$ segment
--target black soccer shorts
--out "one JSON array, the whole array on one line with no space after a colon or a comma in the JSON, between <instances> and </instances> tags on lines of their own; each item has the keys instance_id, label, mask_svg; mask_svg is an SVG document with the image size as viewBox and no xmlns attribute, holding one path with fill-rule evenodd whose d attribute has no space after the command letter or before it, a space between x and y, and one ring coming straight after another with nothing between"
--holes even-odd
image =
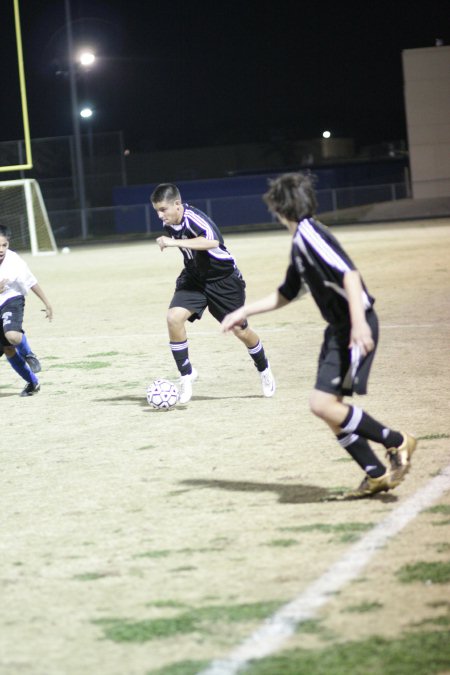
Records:
<instances>
[{"instance_id":1,"label":"black soccer shorts","mask_svg":"<svg viewBox=\"0 0 450 675\"><path fill-rule=\"evenodd\" d=\"M23 296L19 296L7 301L0 309L0 344L6 346L11 346L5 336L5 332L12 331L23 332L22 326L24 313L25 300Z\"/></svg>"},{"instance_id":2,"label":"black soccer shorts","mask_svg":"<svg viewBox=\"0 0 450 675\"><path fill-rule=\"evenodd\" d=\"M221 322L226 315L240 307L245 303L245 282L239 270L235 269L230 275L223 279L201 283L184 270L177 279L176 289L169 307L182 307L194 313L188 319L192 322L201 318L204 311L207 307L217 321Z\"/></svg>"},{"instance_id":3,"label":"black soccer shorts","mask_svg":"<svg viewBox=\"0 0 450 675\"><path fill-rule=\"evenodd\" d=\"M315 389L338 396L350 396L354 393L363 395L367 393L368 379L378 343L378 319L374 310L369 310L366 314L366 319L371 329L375 347L370 353L363 357L348 347L350 327L340 328L329 325L325 331L324 338L319 357Z\"/></svg>"}]
</instances>

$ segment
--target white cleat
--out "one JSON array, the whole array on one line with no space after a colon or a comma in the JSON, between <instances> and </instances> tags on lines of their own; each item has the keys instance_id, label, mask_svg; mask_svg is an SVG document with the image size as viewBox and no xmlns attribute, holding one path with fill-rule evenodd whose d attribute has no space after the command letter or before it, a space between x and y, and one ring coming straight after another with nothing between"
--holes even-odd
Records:
<instances>
[{"instance_id":1,"label":"white cleat","mask_svg":"<svg viewBox=\"0 0 450 675\"><path fill-rule=\"evenodd\" d=\"M184 404L189 402L192 396L192 383L196 381L198 377L198 371L193 367L191 373L180 378L179 393L179 403Z\"/></svg>"},{"instance_id":2,"label":"white cleat","mask_svg":"<svg viewBox=\"0 0 450 675\"><path fill-rule=\"evenodd\" d=\"M276 384L269 363L268 363L267 367L264 371L260 372L263 394L266 397L271 397L274 395L276 388Z\"/></svg>"}]
</instances>

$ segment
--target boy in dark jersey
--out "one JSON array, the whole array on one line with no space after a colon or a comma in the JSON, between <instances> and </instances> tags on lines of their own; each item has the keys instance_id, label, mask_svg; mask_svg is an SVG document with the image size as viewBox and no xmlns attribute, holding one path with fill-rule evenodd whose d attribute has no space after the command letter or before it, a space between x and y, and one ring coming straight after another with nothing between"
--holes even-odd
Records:
<instances>
[{"instance_id":1,"label":"boy in dark jersey","mask_svg":"<svg viewBox=\"0 0 450 675\"><path fill-rule=\"evenodd\" d=\"M241 306L245 301L245 283L233 257L225 246L223 238L216 224L199 209L182 202L178 188L169 182L156 187L151 196L151 201L168 234L158 237L157 242L161 250L171 247L179 248L184 258L184 268L177 279L175 291L168 311L167 320L171 350L180 374L180 403L186 403L192 398L192 384L197 377L197 372L190 363L185 322L201 319L205 307L220 323L226 314ZM271 397L275 392L275 382L259 336L248 325L244 320L233 328L233 332L245 345L259 372L264 396Z\"/></svg>"},{"instance_id":2,"label":"boy in dark jersey","mask_svg":"<svg viewBox=\"0 0 450 675\"><path fill-rule=\"evenodd\" d=\"M272 181L264 199L270 210L293 236L290 262L284 282L274 293L260 300L243 306L225 318L221 325L225 332L231 330L252 315L277 309L291 302L302 292L310 291L327 325L319 358L316 382L310 397L310 411L326 422L336 436L338 441L365 472L365 476L358 488L346 496L358 498L393 489L401 482L410 467L411 457L417 442L410 434L392 430L375 420L357 406L344 403L343 398L354 393L366 395L369 374L378 340L378 320L373 308L374 302L351 259L328 229L314 218L317 206L312 176L299 173L288 173ZM381 462L369 444L368 440L381 444L386 450L388 468Z\"/></svg>"}]
</instances>

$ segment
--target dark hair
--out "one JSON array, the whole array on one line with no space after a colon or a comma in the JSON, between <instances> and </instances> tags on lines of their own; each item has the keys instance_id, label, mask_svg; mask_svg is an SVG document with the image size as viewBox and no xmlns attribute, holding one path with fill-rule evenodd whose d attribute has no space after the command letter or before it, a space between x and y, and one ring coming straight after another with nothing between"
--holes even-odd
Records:
<instances>
[{"instance_id":1,"label":"dark hair","mask_svg":"<svg viewBox=\"0 0 450 675\"><path fill-rule=\"evenodd\" d=\"M11 231L9 227L8 226L0 225L0 236L6 237L5 238L9 241L11 237Z\"/></svg>"},{"instance_id":2,"label":"dark hair","mask_svg":"<svg viewBox=\"0 0 450 675\"><path fill-rule=\"evenodd\" d=\"M271 212L280 215L288 220L297 222L306 217L311 217L316 213L317 207L317 203L314 186L315 178L312 174L305 174L300 173L287 173L273 180L269 181L269 190L263 195L263 199Z\"/></svg>"},{"instance_id":3,"label":"dark hair","mask_svg":"<svg viewBox=\"0 0 450 675\"><path fill-rule=\"evenodd\" d=\"M162 183L157 186L154 190L151 195L151 202L154 204L164 201L174 201L181 198L180 192L176 185L169 183Z\"/></svg>"}]
</instances>

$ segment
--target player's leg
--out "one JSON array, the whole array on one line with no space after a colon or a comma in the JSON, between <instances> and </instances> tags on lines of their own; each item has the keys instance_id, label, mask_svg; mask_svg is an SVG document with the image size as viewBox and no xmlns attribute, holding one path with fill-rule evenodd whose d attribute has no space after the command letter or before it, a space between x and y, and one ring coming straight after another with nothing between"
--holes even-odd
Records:
<instances>
[{"instance_id":1,"label":"player's leg","mask_svg":"<svg viewBox=\"0 0 450 675\"><path fill-rule=\"evenodd\" d=\"M40 362L36 356L32 351L22 327L25 302L22 296L13 299L2 308L2 318L4 334L9 344L15 347L17 352L27 363L32 371L36 373L41 371L41 367Z\"/></svg>"},{"instance_id":2,"label":"player's leg","mask_svg":"<svg viewBox=\"0 0 450 675\"><path fill-rule=\"evenodd\" d=\"M343 432L357 434L367 439L384 446L386 450L386 456L389 462L392 476L397 480L402 480L410 468L412 454L415 450L417 445L416 439L411 435L406 432L391 429L387 426L372 417L359 407L351 404L348 408L348 413L341 426Z\"/></svg>"},{"instance_id":3,"label":"player's leg","mask_svg":"<svg viewBox=\"0 0 450 675\"><path fill-rule=\"evenodd\" d=\"M359 407L354 405L349 405L347 414L341 426L343 432L357 435L381 445L387 450L386 454L390 467L392 479L400 482L409 470L411 463L411 457L417 445L416 439L408 433L392 429L372 417ZM364 357L354 360L350 351L348 369L344 379L344 393L364 395L367 393L368 380L375 353L375 349ZM366 313L366 318L371 328L372 335L376 346L378 342L378 321L376 313L372 310Z\"/></svg>"},{"instance_id":4,"label":"player's leg","mask_svg":"<svg viewBox=\"0 0 450 675\"><path fill-rule=\"evenodd\" d=\"M18 374L23 379L27 382L27 384L21 393L21 396L29 396L33 395L39 391L40 387L38 379L34 373L30 369L26 362L13 346L4 346L3 348L6 357L11 366Z\"/></svg>"},{"instance_id":5,"label":"player's leg","mask_svg":"<svg viewBox=\"0 0 450 675\"><path fill-rule=\"evenodd\" d=\"M207 304L206 296L200 291L186 288L176 290L171 302L167 315L167 321L171 351L180 375L180 403L186 403L192 398L192 383L197 379L198 373L191 363L189 355L189 347L186 329L186 322L200 319Z\"/></svg>"},{"instance_id":6,"label":"player's leg","mask_svg":"<svg viewBox=\"0 0 450 675\"><path fill-rule=\"evenodd\" d=\"M41 371L41 365L36 355L32 351L30 347L25 334L17 331L7 331L5 335L9 343L15 347L16 351L26 362L32 371L32 372L36 373Z\"/></svg>"},{"instance_id":7,"label":"player's leg","mask_svg":"<svg viewBox=\"0 0 450 675\"><path fill-rule=\"evenodd\" d=\"M270 364L266 356L264 348L262 343L255 331L247 325L233 328L233 332L236 337L244 343L247 348L249 354L253 361L256 368L260 375L263 394L266 397L272 397L276 389L276 383L271 370Z\"/></svg>"},{"instance_id":8,"label":"player's leg","mask_svg":"<svg viewBox=\"0 0 450 675\"><path fill-rule=\"evenodd\" d=\"M364 360L356 364L352 362L352 356L348 348L348 335L329 326L326 331L320 354L315 387L310 397L310 410L318 417L328 424L339 442L364 471L366 475L362 483L352 496L364 496L391 489L397 485L399 481L394 481L390 472L377 456L369 444L367 437L348 425L348 419L351 414L352 407L343 403L343 396L357 390L359 394L366 392L369 372L374 353L365 357L365 369L362 367Z\"/></svg>"},{"instance_id":9,"label":"player's leg","mask_svg":"<svg viewBox=\"0 0 450 675\"><path fill-rule=\"evenodd\" d=\"M169 337L171 351L181 376L183 376L191 373L192 367L189 358L187 334L185 324L193 313L185 308L176 306L169 309L167 315L167 322Z\"/></svg>"},{"instance_id":10,"label":"player's leg","mask_svg":"<svg viewBox=\"0 0 450 675\"><path fill-rule=\"evenodd\" d=\"M208 307L212 315L221 323L225 315L233 311L245 303L245 283L240 272L236 269L233 274L222 280L208 284L206 290L208 298ZM261 382L264 396L271 397L275 393L276 385L262 342L256 332L250 328L246 320L242 326L233 327L233 334L246 346L248 353L261 377Z\"/></svg>"},{"instance_id":11,"label":"player's leg","mask_svg":"<svg viewBox=\"0 0 450 675\"><path fill-rule=\"evenodd\" d=\"M37 373L41 371L41 365L38 358L31 348L28 342L26 334L22 333L21 341L16 347L16 351L23 357L29 366L33 373Z\"/></svg>"},{"instance_id":12,"label":"player's leg","mask_svg":"<svg viewBox=\"0 0 450 675\"><path fill-rule=\"evenodd\" d=\"M28 383L22 392L20 396L29 396L38 392L40 388L38 380L36 376L31 370L22 356L17 352L15 344L20 344L22 336L23 304L23 298L11 301L2 307L0 311L0 325L1 333L0 335L4 353L12 368Z\"/></svg>"}]
</instances>

